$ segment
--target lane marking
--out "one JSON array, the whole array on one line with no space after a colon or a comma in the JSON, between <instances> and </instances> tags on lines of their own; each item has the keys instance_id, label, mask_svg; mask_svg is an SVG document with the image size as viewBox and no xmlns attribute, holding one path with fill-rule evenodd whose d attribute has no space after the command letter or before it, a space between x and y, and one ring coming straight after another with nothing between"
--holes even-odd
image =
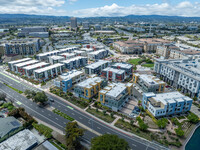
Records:
<instances>
[{"instance_id":1,"label":"lane marking","mask_svg":"<svg viewBox=\"0 0 200 150\"><path fill-rule=\"evenodd\" d=\"M8 78L12 79L13 80L18 83L19 83L21 82L17 80L1 72L0 73L1 74L7 77Z\"/></svg>"},{"instance_id":2,"label":"lane marking","mask_svg":"<svg viewBox=\"0 0 200 150\"><path fill-rule=\"evenodd\" d=\"M68 106L66 107L72 110L74 110L74 108L70 106Z\"/></svg>"}]
</instances>

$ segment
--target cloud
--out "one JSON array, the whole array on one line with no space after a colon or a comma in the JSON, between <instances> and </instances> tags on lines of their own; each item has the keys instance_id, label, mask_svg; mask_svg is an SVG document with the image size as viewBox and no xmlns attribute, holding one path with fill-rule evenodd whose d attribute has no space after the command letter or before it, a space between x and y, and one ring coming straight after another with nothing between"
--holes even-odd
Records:
<instances>
[{"instance_id":1,"label":"cloud","mask_svg":"<svg viewBox=\"0 0 200 150\"><path fill-rule=\"evenodd\" d=\"M79 0L68 0L69 4L73 4Z\"/></svg>"},{"instance_id":2,"label":"cloud","mask_svg":"<svg viewBox=\"0 0 200 150\"><path fill-rule=\"evenodd\" d=\"M66 10L62 10L57 8L65 4L65 0L1 0L0 11L1 14L6 14L4 13L13 14L32 14L49 15L60 15L64 13L65 14L67 13Z\"/></svg>"},{"instance_id":3,"label":"cloud","mask_svg":"<svg viewBox=\"0 0 200 150\"><path fill-rule=\"evenodd\" d=\"M132 5L127 7L119 6L118 5L114 3L111 5L110 6L106 5L102 7L77 10L73 12L74 16L83 17L90 17L105 16L109 17L116 16L137 15L159 15L176 16L195 17L200 17L200 3L198 2L192 3L188 1L184 1L177 4L178 5L173 5L169 3L165 2L164 2L160 4L154 3L156 4L137 5Z\"/></svg>"}]
</instances>

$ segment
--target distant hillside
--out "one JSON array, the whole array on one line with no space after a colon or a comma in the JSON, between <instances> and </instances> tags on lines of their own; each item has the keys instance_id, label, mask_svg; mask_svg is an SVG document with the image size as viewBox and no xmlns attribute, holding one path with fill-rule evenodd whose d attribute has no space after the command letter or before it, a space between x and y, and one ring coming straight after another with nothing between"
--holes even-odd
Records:
<instances>
[{"instance_id":1,"label":"distant hillside","mask_svg":"<svg viewBox=\"0 0 200 150\"><path fill-rule=\"evenodd\" d=\"M195 22L200 22L200 17L188 17L170 16L150 15L128 15L130 16L120 17L94 17L82 18L78 18L78 21L88 21L92 23L101 22L112 22L116 21L125 22L140 22L138 21L145 22L153 22L151 23L160 22L173 22L177 23L188 22L194 21ZM51 24L64 24L69 21L70 21L70 17L68 16L55 16L37 15L17 14L0 14L0 24L7 24L12 25L19 24L17 25L40 24L48 25Z\"/></svg>"}]
</instances>

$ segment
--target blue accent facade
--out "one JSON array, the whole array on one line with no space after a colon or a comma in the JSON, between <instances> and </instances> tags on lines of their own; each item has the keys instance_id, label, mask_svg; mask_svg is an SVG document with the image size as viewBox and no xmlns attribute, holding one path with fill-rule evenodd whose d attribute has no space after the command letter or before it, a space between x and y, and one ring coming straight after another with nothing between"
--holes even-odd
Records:
<instances>
[{"instance_id":1,"label":"blue accent facade","mask_svg":"<svg viewBox=\"0 0 200 150\"><path fill-rule=\"evenodd\" d=\"M63 92L67 92L68 90L72 88L72 79L68 79L70 80L63 80L62 82L62 86Z\"/></svg>"}]
</instances>

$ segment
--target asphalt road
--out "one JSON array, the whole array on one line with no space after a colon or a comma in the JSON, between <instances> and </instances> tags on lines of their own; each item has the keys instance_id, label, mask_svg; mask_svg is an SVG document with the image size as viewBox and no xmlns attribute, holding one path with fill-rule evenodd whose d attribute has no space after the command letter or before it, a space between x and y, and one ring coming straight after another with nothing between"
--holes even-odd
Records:
<instances>
[{"instance_id":1,"label":"asphalt road","mask_svg":"<svg viewBox=\"0 0 200 150\"><path fill-rule=\"evenodd\" d=\"M55 96L53 96L47 93L47 97L54 99L56 101L51 103L52 107L56 108L72 117L86 126L102 134L106 133L111 134L115 134L124 139L128 142L131 148L135 150L144 150L165 149L167 149L163 147L154 143L141 139L137 137L128 135L125 133L111 126L110 126L102 121L100 121L79 110L75 108L72 109L67 106L71 106L67 104ZM65 124L69 121L59 116L48 110L41 108L40 108L34 103L23 96L4 85L4 84L0 83L0 89L17 100L18 101L22 103L21 105L25 108L28 113L45 122L63 131L64 131ZM27 84L20 82L12 77L11 78L1 72L0 73L0 81L4 82L15 88L20 89L18 90L25 91L26 89L37 90L35 91L40 91L40 89L37 89ZM84 136L85 139L90 140L95 136L97 136L95 134L89 131L88 130Z\"/></svg>"}]
</instances>

